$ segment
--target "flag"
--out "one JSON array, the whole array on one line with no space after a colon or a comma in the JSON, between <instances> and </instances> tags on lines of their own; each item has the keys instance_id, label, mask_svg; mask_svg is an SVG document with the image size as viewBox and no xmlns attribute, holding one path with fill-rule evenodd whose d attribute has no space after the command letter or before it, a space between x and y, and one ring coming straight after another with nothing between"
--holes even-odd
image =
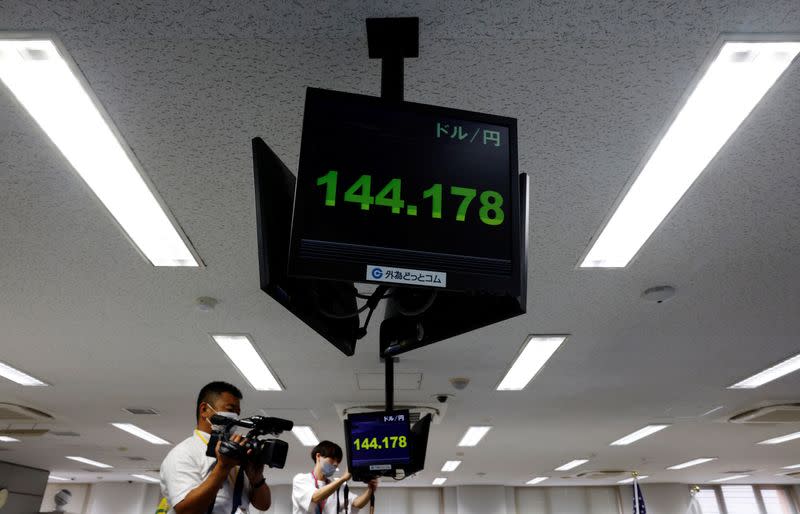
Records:
<instances>
[{"instance_id":1,"label":"flag","mask_svg":"<svg viewBox=\"0 0 800 514\"><path fill-rule=\"evenodd\" d=\"M633 514L646 514L646 510L645 503L641 489L638 482L638 479L634 479L633 486Z\"/></svg>"},{"instance_id":2,"label":"flag","mask_svg":"<svg viewBox=\"0 0 800 514\"><path fill-rule=\"evenodd\" d=\"M695 492L692 492L690 503L687 509L686 514L702 514L702 509L696 494Z\"/></svg>"}]
</instances>

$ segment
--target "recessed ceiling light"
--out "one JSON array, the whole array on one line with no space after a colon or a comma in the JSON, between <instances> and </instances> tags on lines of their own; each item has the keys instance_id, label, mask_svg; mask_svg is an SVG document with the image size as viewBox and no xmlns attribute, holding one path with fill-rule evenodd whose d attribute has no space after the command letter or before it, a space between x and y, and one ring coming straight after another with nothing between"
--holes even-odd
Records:
<instances>
[{"instance_id":1,"label":"recessed ceiling light","mask_svg":"<svg viewBox=\"0 0 800 514\"><path fill-rule=\"evenodd\" d=\"M49 475L48 480L63 481L71 481L71 479L63 477L53 475Z\"/></svg>"},{"instance_id":2,"label":"recessed ceiling light","mask_svg":"<svg viewBox=\"0 0 800 514\"><path fill-rule=\"evenodd\" d=\"M20 440L12 437L6 436L0 436L0 442L20 442Z\"/></svg>"},{"instance_id":3,"label":"recessed ceiling light","mask_svg":"<svg viewBox=\"0 0 800 514\"><path fill-rule=\"evenodd\" d=\"M0 376L24 386L46 386L49 385L7 364L0 362Z\"/></svg>"},{"instance_id":4,"label":"recessed ceiling light","mask_svg":"<svg viewBox=\"0 0 800 514\"><path fill-rule=\"evenodd\" d=\"M634 442L660 431L670 426L667 424L655 424L653 425L649 425L616 441L612 442L611 445L619 446L632 444Z\"/></svg>"},{"instance_id":5,"label":"recessed ceiling light","mask_svg":"<svg viewBox=\"0 0 800 514\"><path fill-rule=\"evenodd\" d=\"M741 475L735 475L727 477L712 480L709 482L716 483L724 482L728 481L735 480L748 477L750 475L743 474Z\"/></svg>"},{"instance_id":6,"label":"recessed ceiling light","mask_svg":"<svg viewBox=\"0 0 800 514\"><path fill-rule=\"evenodd\" d=\"M503 379L497 387L497 390L522 390L539 371L553 354L565 340L567 336L538 336L530 335L524 345L519 354Z\"/></svg>"},{"instance_id":7,"label":"recessed ceiling light","mask_svg":"<svg viewBox=\"0 0 800 514\"><path fill-rule=\"evenodd\" d=\"M315 446L319 444L319 440L313 430L310 426L293 426L292 432L302 445L307 446Z\"/></svg>"},{"instance_id":8,"label":"recessed ceiling light","mask_svg":"<svg viewBox=\"0 0 800 514\"><path fill-rule=\"evenodd\" d=\"M433 479L432 485L436 485L437 486L442 485L446 482L447 478L440 477Z\"/></svg>"},{"instance_id":9,"label":"recessed ceiling light","mask_svg":"<svg viewBox=\"0 0 800 514\"><path fill-rule=\"evenodd\" d=\"M525 483L528 485L535 485L549 479L549 477L536 477Z\"/></svg>"},{"instance_id":10,"label":"recessed ceiling light","mask_svg":"<svg viewBox=\"0 0 800 514\"><path fill-rule=\"evenodd\" d=\"M167 445L172 443L163 439L132 424L126 423L110 423L114 426L135 436L157 445Z\"/></svg>"},{"instance_id":11,"label":"recessed ceiling light","mask_svg":"<svg viewBox=\"0 0 800 514\"><path fill-rule=\"evenodd\" d=\"M112 466L110 465L99 462L85 458L76 456L68 456L65 458L75 461L101 468L112 468Z\"/></svg>"},{"instance_id":12,"label":"recessed ceiling light","mask_svg":"<svg viewBox=\"0 0 800 514\"><path fill-rule=\"evenodd\" d=\"M762 441L757 444L767 444L767 445L784 443L785 442L800 438L800 432L796 432L787 435L781 436L763 441Z\"/></svg>"},{"instance_id":13,"label":"recessed ceiling light","mask_svg":"<svg viewBox=\"0 0 800 514\"><path fill-rule=\"evenodd\" d=\"M456 461L446 461L442 468L441 469L442 472L450 472L454 471L458 468L462 461Z\"/></svg>"},{"instance_id":14,"label":"recessed ceiling light","mask_svg":"<svg viewBox=\"0 0 800 514\"><path fill-rule=\"evenodd\" d=\"M796 469L800 468L800 464L794 464L796 465L792 465L781 468L783 469Z\"/></svg>"},{"instance_id":15,"label":"recessed ceiling light","mask_svg":"<svg viewBox=\"0 0 800 514\"><path fill-rule=\"evenodd\" d=\"M800 369L800 354L799 354L769 368L755 375L733 385L728 389L754 389Z\"/></svg>"},{"instance_id":16,"label":"recessed ceiling light","mask_svg":"<svg viewBox=\"0 0 800 514\"><path fill-rule=\"evenodd\" d=\"M800 50L800 42L748 41L728 41L723 43L719 52L702 77L630 187L582 262L580 267L600 267L615 268L627 266L632 259L696 179L790 64Z\"/></svg>"},{"instance_id":17,"label":"recessed ceiling light","mask_svg":"<svg viewBox=\"0 0 800 514\"><path fill-rule=\"evenodd\" d=\"M132 474L131 476L139 479L154 483L160 483L160 479L156 479L156 478L141 474Z\"/></svg>"},{"instance_id":18,"label":"recessed ceiling light","mask_svg":"<svg viewBox=\"0 0 800 514\"><path fill-rule=\"evenodd\" d=\"M633 477L616 482L619 484L626 484L631 483L636 479ZM644 476L640 476L636 477L640 481L649 478L649 476L645 475Z\"/></svg>"},{"instance_id":19,"label":"recessed ceiling light","mask_svg":"<svg viewBox=\"0 0 800 514\"><path fill-rule=\"evenodd\" d=\"M492 427L490 426L471 426L464 435L458 445L464 447L471 447L476 446Z\"/></svg>"},{"instance_id":20,"label":"recessed ceiling light","mask_svg":"<svg viewBox=\"0 0 800 514\"><path fill-rule=\"evenodd\" d=\"M133 242L154 266L198 266L198 261L181 235L178 228L141 171L141 167L122 139L67 53L50 39L21 39L0 35L0 79L29 113L110 212Z\"/></svg>"},{"instance_id":21,"label":"recessed ceiling light","mask_svg":"<svg viewBox=\"0 0 800 514\"><path fill-rule=\"evenodd\" d=\"M672 466L667 468L669 470L678 470L702 464L716 460L716 458L698 458L684 463Z\"/></svg>"},{"instance_id":22,"label":"recessed ceiling light","mask_svg":"<svg viewBox=\"0 0 800 514\"><path fill-rule=\"evenodd\" d=\"M283 389L265 362L257 352L249 337L245 335L212 335L213 340L215 341L254 389L261 391L279 391Z\"/></svg>"},{"instance_id":23,"label":"recessed ceiling light","mask_svg":"<svg viewBox=\"0 0 800 514\"><path fill-rule=\"evenodd\" d=\"M555 469L557 471L567 471L582 465L589 461L586 459L578 459L569 462Z\"/></svg>"}]
</instances>

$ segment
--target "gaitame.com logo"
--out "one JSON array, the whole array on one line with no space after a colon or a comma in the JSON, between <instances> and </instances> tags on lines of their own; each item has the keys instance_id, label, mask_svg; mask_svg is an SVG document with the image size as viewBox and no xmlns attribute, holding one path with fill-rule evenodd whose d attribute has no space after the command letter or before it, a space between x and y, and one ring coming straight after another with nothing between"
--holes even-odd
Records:
<instances>
[{"instance_id":1,"label":"gaitame.com logo","mask_svg":"<svg viewBox=\"0 0 800 514\"><path fill-rule=\"evenodd\" d=\"M378 279L382 278L383 274L383 272L381 268L380 268L375 267L371 272L372 276L374 279Z\"/></svg>"}]
</instances>

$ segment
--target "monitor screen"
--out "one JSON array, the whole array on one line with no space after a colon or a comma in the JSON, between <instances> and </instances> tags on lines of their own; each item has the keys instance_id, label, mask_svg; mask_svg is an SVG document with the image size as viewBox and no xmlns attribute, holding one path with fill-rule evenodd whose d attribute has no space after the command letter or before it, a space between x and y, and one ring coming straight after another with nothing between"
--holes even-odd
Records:
<instances>
[{"instance_id":1,"label":"monitor screen","mask_svg":"<svg viewBox=\"0 0 800 514\"><path fill-rule=\"evenodd\" d=\"M389 474L394 470L407 468L410 464L412 447L409 417L409 411L381 412L349 415L345 424L346 430L346 441L348 453L348 467L354 475L372 474L376 475Z\"/></svg>"},{"instance_id":2,"label":"monitor screen","mask_svg":"<svg viewBox=\"0 0 800 514\"><path fill-rule=\"evenodd\" d=\"M517 168L516 119L419 104L310 88L306 98L302 142L295 201L289 274L316 278L437 287L459 290L513 291L519 282L520 236L519 178Z\"/></svg>"}]
</instances>

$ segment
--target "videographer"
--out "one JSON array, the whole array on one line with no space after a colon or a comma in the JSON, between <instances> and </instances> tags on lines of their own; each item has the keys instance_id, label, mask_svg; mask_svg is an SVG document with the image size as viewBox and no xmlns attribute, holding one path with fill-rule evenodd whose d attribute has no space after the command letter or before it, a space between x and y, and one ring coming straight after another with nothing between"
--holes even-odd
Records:
<instances>
[{"instance_id":1,"label":"videographer","mask_svg":"<svg viewBox=\"0 0 800 514\"><path fill-rule=\"evenodd\" d=\"M198 396L196 407L197 424L193 434L172 449L162 463L160 473L162 491L172 506L168 514L234 514L241 511L247 512L248 504L264 512L271 506L271 494L263 475L263 466L250 461L241 468L236 460L220 454L218 442L216 449L216 459L206 456L206 450L212 429L211 417L216 414L232 418L239 418L242 394L238 388L225 382L211 382L202 388ZM231 437L231 441L242 445L247 441L238 434Z\"/></svg>"},{"instance_id":2,"label":"videographer","mask_svg":"<svg viewBox=\"0 0 800 514\"><path fill-rule=\"evenodd\" d=\"M311 472L297 474L293 480L292 500L293 514L355 514L368 503L378 485L378 479L373 479L367 484L368 488L362 495L358 496L349 492L349 486L345 483L352 477L348 471L341 478L330 481L344 456L341 447L331 441L321 441L311 452L311 457L314 466ZM340 496L340 490L343 486L344 494Z\"/></svg>"}]
</instances>

